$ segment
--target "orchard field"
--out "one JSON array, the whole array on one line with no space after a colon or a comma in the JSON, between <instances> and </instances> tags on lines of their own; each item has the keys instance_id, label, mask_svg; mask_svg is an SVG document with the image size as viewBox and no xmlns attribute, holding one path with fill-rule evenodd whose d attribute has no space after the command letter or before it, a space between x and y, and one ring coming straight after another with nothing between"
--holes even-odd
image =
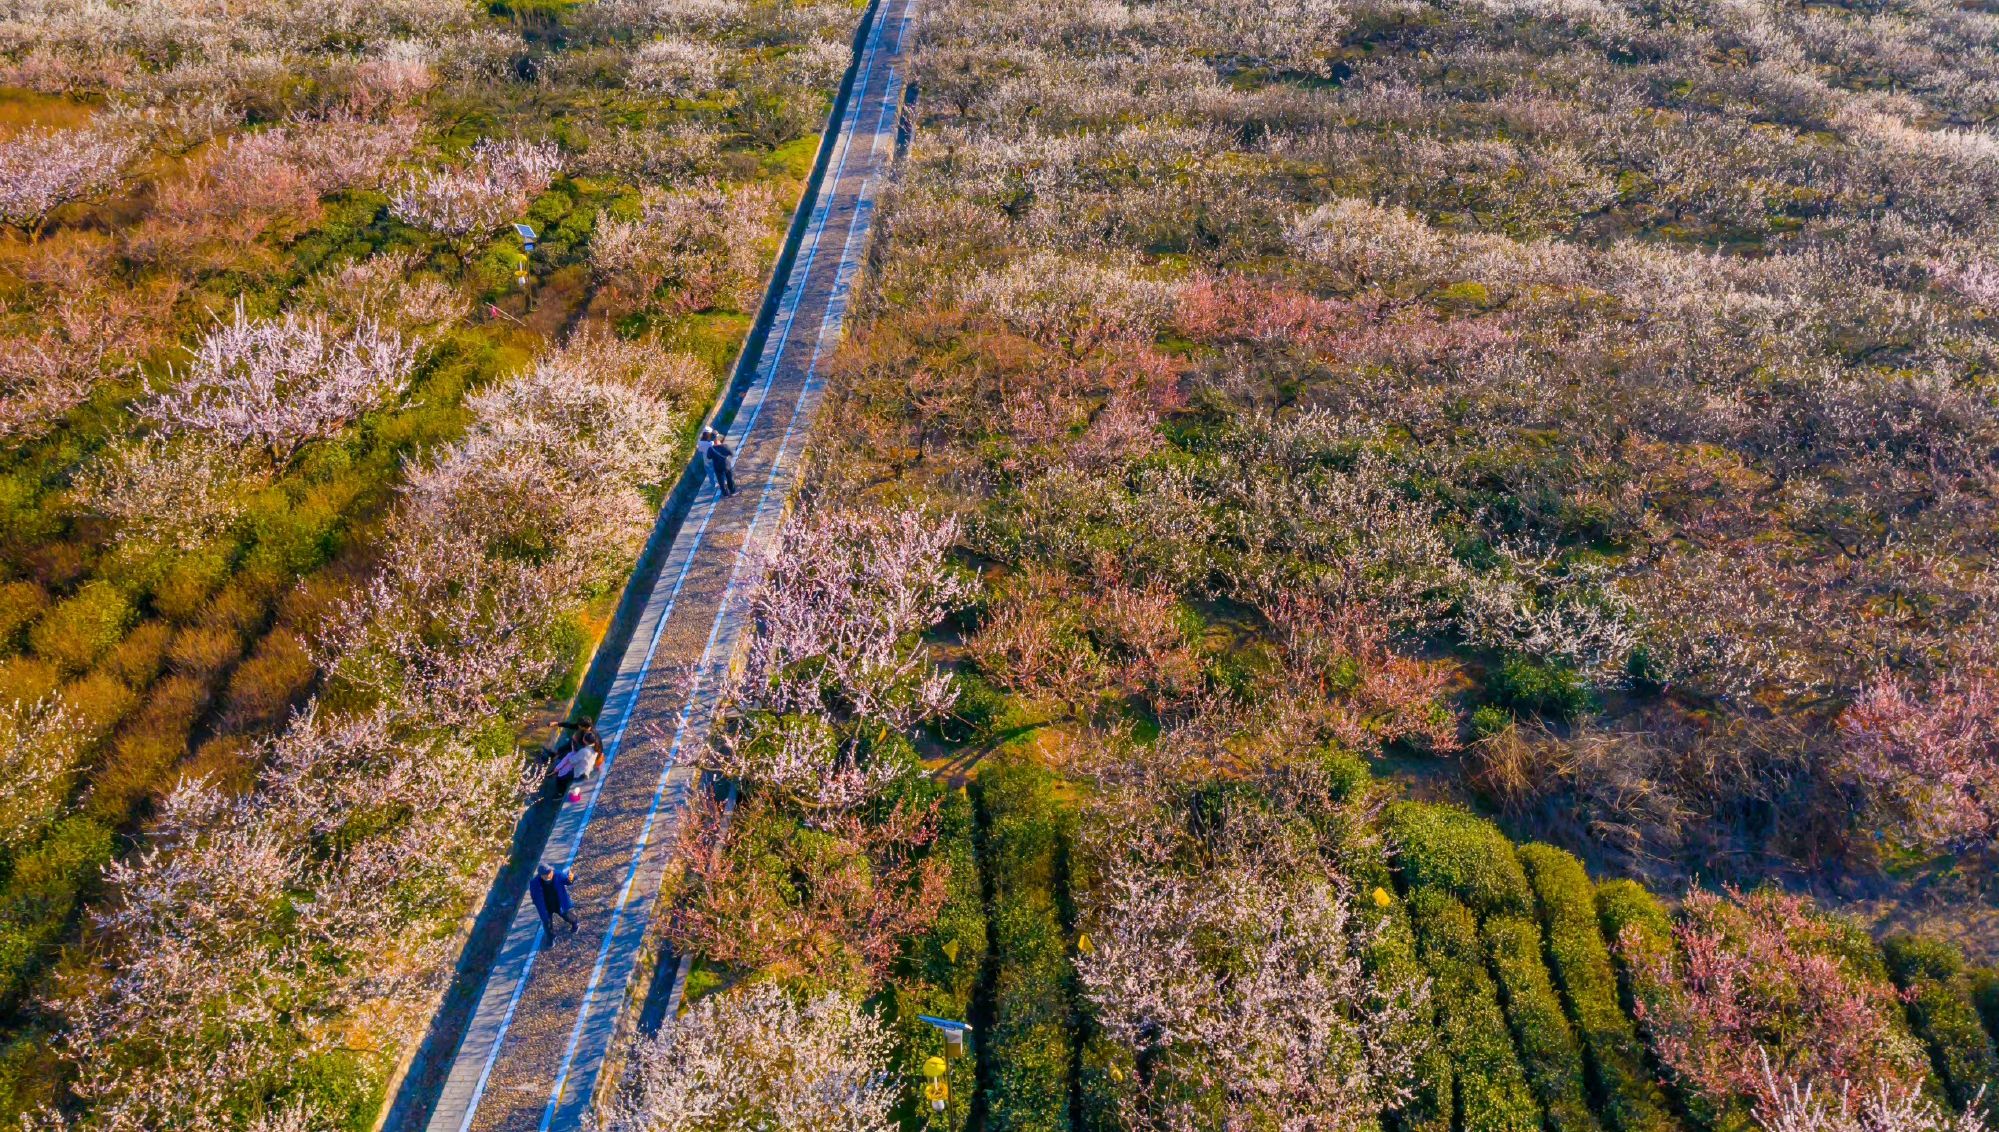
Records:
<instances>
[{"instance_id":1,"label":"orchard field","mask_svg":"<svg viewBox=\"0 0 1999 1132\"><path fill-rule=\"evenodd\" d=\"M775 551L709 764L724 784L684 825L666 942L696 959L681 1012L635 1046L600 1123L619 1132L1111 1132L1988 1132L1999 1094L1999 15L1975 0L923 0L913 44L915 120L811 443L812 475ZM372 1129L523 809L545 789L524 742L563 708L755 312L863 10L842 0L333 0L0 1L0 1117L36 1129ZM945 1043L920 1014L971 1024L935 1112L916 1069Z\"/></svg>"},{"instance_id":2,"label":"orchard field","mask_svg":"<svg viewBox=\"0 0 1999 1132\"><path fill-rule=\"evenodd\" d=\"M935 1L914 54L921 115L821 429L808 501L778 557L717 769L742 792L689 832L676 944L700 957L685 1014L645 1047L611 1124L624 1131L755 1126L919 1129L1867 1130L1988 1128L1999 1085L1994 859L1999 803L1995 556L1999 23L1986 7L1948 4ZM944 1043L919 1014L971 1022L973 1055L949 1064L947 1108L929 1112L916 1069Z\"/></svg>"}]
</instances>

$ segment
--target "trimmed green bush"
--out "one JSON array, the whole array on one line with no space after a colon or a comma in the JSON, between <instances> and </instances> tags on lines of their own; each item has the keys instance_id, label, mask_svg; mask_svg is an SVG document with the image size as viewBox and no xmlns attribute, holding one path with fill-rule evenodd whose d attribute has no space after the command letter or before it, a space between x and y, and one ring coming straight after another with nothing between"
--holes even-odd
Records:
<instances>
[{"instance_id":1,"label":"trimmed green bush","mask_svg":"<svg viewBox=\"0 0 1999 1132\"><path fill-rule=\"evenodd\" d=\"M1913 994L1906 1007L1911 1025L1930 1051L1934 1070L1951 1103L1962 1110L1982 1095L1989 1106L1999 1106L1999 1051L1981 1025L1960 949L1946 941L1901 935L1883 942L1888 964L1897 984Z\"/></svg>"},{"instance_id":2,"label":"trimmed green bush","mask_svg":"<svg viewBox=\"0 0 1999 1132\"><path fill-rule=\"evenodd\" d=\"M1381 927L1362 956L1365 969L1387 994L1411 992L1429 977L1420 960L1406 902L1394 895L1394 883L1379 841L1368 838L1364 829L1348 828L1349 840L1340 847L1341 864L1355 881L1364 915L1379 908ZM1408 1022L1403 1038L1424 1048L1414 1067L1411 1099L1389 1117L1398 1132L1450 1132L1455 1099L1451 1058L1438 1035L1435 988Z\"/></svg>"},{"instance_id":3,"label":"trimmed green bush","mask_svg":"<svg viewBox=\"0 0 1999 1132\"><path fill-rule=\"evenodd\" d=\"M1999 969L1983 968L1969 972L1968 978L1972 999L1983 1021L1988 1036L1999 1042Z\"/></svg>"},{"instance_id":4,"label":"trimmed green bush","mask_svg":"<svg viewBox=\"0 0 1999 1132\"><path fill-rule=\"evenodd\" d=\"M1595 702L1583 677L1572 668L1559 662L1542 662L1526 656L1508 656L1487 679L1487 691L1495 703L1519 713L1533 713L1559 720L1570 720L1594 710Z\"/></svg>"},{"instance_id":5,"label":"trimmed green bush","mask_svg":"<svg viewBox=\"0 0 1999 1132\"><path fill-rule=\"evenodd\" d=\"M81 896L112 857L111 831L86 818L72 817L57 824L32 848L17 855L4 885L0 885L0 1010L17 1004L30 978L46 961L51 945L63 934Z\"/></svg>"},{"instance_id":6,"label":"trimmed green bush","mask_svg":"<svg viewBox=\"0 0 1999 1132\"><path fill-rule=\"evenodd\" d=\"M1521 1063L1534 1094L1547 1112L1550 1132L1596 1132L1600 1127L1588 1104L1582 1055L1543 962L1541 930L1535 920L1523 916L1493 916L1484 921L1482 931L1507 1018L1516 1041Z\"/></svg>"},{"instance_id":7,"label":"trimmed green bush","mask_svg":"<svg viewBox=\"0 0 1999 1132\"><path fill-rule=\"evenodd\" d=\"M17 581L0 584L0 643L10 652L19 645L24 629L42 615L51 602L47 593L39 584L27 581Z\"/></svg>"},{"instance_id":8,"label":"trimmed green bush","mask_svg":"<svg viewBox=\"0 0 1999 1132\"><path fill-rule=\"evenodd\" d=\"M1081 1132L1123 1132L1123 1125L1118 1116L1120 1099L1128 1096L1135 1088L1138 1080L1135 1060L1127 1049L1097 1034L1092 1034L1084 1040L1079 1071L1077 1125Z\"/></svg>"},{"instance_id":9,"label":"trimmed green bush","mask_svg":"<svg viewBox=\"0 0 1999 1132\"><path fill-rule=\"evenodd\" d=\"M1475 917L1466 906L1436 887L1416 890L1410 901L1413 924L1423 962L1431 972L1442 1049L1454 1067L1459 1132L1539 1132L1543 1117L1518 1058L1482 954Z\"/></svg>"},{"instance_id":10,"label":"trimmed green bush","mask_svg":"<svg viewBox=\"0 0 1999 1132\"><path fill-rule=\"evenodd\" d=\"M1414 994L1429 977L1420 960L1406 902L1396 895L1396 882L1372 814L1371 796L1377 787L1365 761L1347 751L1329 750L1321 764L1335 808L1320 825L1335 846L1339 865L1353 881L1362 916L1380 927L1361 958L1366 971L1387 995ZM1399 1037L1423 1049L1414 1066L1411 1099L1384 1118L1398 1132L1450 1132L1455 1101L1450 1058L1438 1037L1435 1000L1433 994L1421 1003Z\"/></svg>"},{"instance_id":11,"label":"trimmed green bush","mask_svg":"<svg viewBox=\"0 0 1999 1132\"><path fill-rule=\"evenodd\" d=\"M132 618L132 609L124 594L108 583L93 582L86 585L73 596L58 603L29 629L30 644L35 654L73 672L87 670L101 656L119 642Z\"/></svg>"},{"instance_id":12,"label":"trimmed green bush","mask_svg":"<svg viewBox=\"0 0 1999 1132\"><path fill-rule=\"evenodd\" d=\"M1396 864L1410 889L1437 888L1464 902L1481 915L1504 914L1528 915L1533 909L1531 891L1508 838L1490 822L1455 806L1402 802L1387 808L1386 830L1398 853Z\"/></svg>"},{"instance_id":13,"label":"trimmed green bush","mask_svg":"<svg viewBox=\"0 0 1999 1132\"><path fill-rule=\"evenodd\" d=\"M1580 1040L1591 1093L1598 1113L1615 1132L1673 1132L1679 1126L1671 1115L1666 1098L1646 1066L1646 1056L1634 1024L1621 1005L1617 978L1598 918L1594 892L1584 866L1572 855L1550 845L1532 844L1519 847L1517 853L1536 896L1552 972Z\"/></svg>"},{"instance_id":14,"label":"trimmed green bush","mask_svg":"<svg viewBox=\"0 0 1999 1132\"><path fill-rule=\"evenodd\" d=\"M929 1056L943 1056L946 1044L942 1034L917 1016L922 1015L969 1021L981 965L987 949L985 912L975 849L975 825L970 801L961 790L946 793L938 810L938 831L929 853L949 863L948 898L930 930L910 941L893 980L894 1026L901 1044L900 1063L919 1066ZM949 1075L950 1099L944 1114L932 1114L920 1096L922 1077L911 1073L897 1115L904 1128L953 1132L966 1126L976 1088L976 1056L968 1056L951 1062Z\"/></svg>"},{"instance_id":15,"label":"trimmed green bush","mask_svg":"<svg viewBox=\"0 0 1999 1132\"><path fill-rule=\"evenodd\" d=\"M976 786L984 820L981 867L992 882L988 926L993 954L992 1020L983 1055L986 1126L996 1132L1066 1132L1071 1127L1070 1086L1075 1047L1073 975L1058 891L1064 848L1063 812L1052 796L1052 778L1044 768L1022 761L1004 761L983 769Z\"/></svg>"},{"instance_id":16,"label":"trimmed green bush","mask_svg":"<svg viewBox=\"0 0 1999 1132\"><path fill-rule=\"evenodd\" d=\"M1655 896L1635 881L1617 879L1598 885L1596 889L1596 906L1602 933L1616 959L1622 985L1624 1008L1629 1011L1632 1005L1631 971L1636 966L1652 966L1672 955L1672 921Z\"/></svg>"}]
</instances>

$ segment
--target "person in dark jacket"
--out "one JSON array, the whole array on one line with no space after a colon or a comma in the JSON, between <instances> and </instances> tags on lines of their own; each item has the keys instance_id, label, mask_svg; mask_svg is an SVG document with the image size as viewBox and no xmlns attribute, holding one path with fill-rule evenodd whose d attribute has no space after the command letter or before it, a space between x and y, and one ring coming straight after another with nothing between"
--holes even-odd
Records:
<instances>
[{"instance_id":1,"label":"person in dark jacket","mask_svg":"<svg viewBox=\"0 0 1999 1132\"><path fill-rule=\"evenodd\" d=\"M719 434L714 439L708 450L707 455L720 493L725 497L734 495L737 490L733 474L733 461L736 455Z\"/></svg>"},{"instance_id":2,"label":"person in dark jacket","mask_svg":"<svg viewBox=\"0 0 1999 1132\"><path fill-rule=\"evenodd\" d=\"M558 869L546 863L542 863L529 883L529 894L540 918L545 936L552 939L554 935L553 917L558 915L567 922L572 933L578 930L578 922L573 913L573 904L570 892L572 880L567 869Z\"/></svg>"}]
</instances>

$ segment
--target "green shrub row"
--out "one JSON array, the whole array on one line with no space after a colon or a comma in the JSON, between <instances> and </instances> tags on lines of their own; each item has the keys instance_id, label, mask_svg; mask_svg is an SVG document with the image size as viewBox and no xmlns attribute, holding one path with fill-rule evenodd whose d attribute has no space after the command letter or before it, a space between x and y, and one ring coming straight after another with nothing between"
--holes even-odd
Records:
<instances>
[{"instance_id":1,"label":"green shrub row","mask_svg":"<svg viewBox=\"0 0 1999 1132\"><path fill-rule=\"evenodd\" d=\"M1477 921L1467 906L1439 888L1418 888L1409 900L1422 960L1432 976L1431 993L1436 1004L1440 1039L1454 1070L1458 1132L1535 1132L1542 1128L1542 1115L1515 1051L1480 944Z\"/></svg>"},{"instance_id":2,"label":"green shrub row","mask_svg":"<svg viewBox=\"0 0 1999 1132\"><path fill-rule=\"evenodd\" d=\"M1488 954L1528 1081L1547 1114L1550 1132L1598 1132L1600 1126L1588 1104L1582 1055L1544 964L1541 929L1535 920L1522 916L1489 916L1482 926Z\"/></svg>"},{"instance_id":3,"label":"green shrub row","mask_svg":"<svg viewBox=\"0 0 1999 1132\"><path fill-rule=\"evenodd\" d=\"M1602 934L1616 959L1622 986L1623 1007L1631 1012L1635 999L1633 972L1641 970L1649 971L1672 955L1672 921L1654 894L1632 880L1617 879L1598 885L1596 891L1596 907Z\"/></svg>"},{"instance_id":4,"label":"green shrub row","mask_svg":"<svg viewBox=\"0 0 1999 1132\"><path fill-rule=\"evenodd\" d=\"M1597 1111L1615 1132L1674 1132L1677 1127L1665 1096L1646 1067L1646 1055L1633 1022L1621 1004L1617 978L1598 918L1594 891L1585 869L1573 855L1545 844L1521 845L1517 854L1533 888L1545 936L1550 966L1580 1040L1591 1094Z\"/></svg>"},{"instance_id":5,"label":"green shrub row","mask_svg":"<svg viewBox=\"0 0 1999 1132\"><path fill-rule=\"evenodd\" d=\"M947 792L938 809L938 834L929 852L949 864L948 897L931 929L910 941L892 981L895 1027L900 1045L898 1065L916 1068L929 1057L946 1055L943 1033L921 1020L920 1015L969 1022L981 966L987 948L985 911L975 848L975 822L969 800L961 789ZM897 1114L903 1129L958 1132L966 1126L977 1085L974 1055L950 1061L948 1080L950 1094L945 1113L934 1115L920 1095L921 1076L909 1072L903 1102Z\"/></svg>"},{"instance_id":6,"label":"green shrub row","mask_svg":"<svg viewBox=\"0 0 1999 1132\"><path fill-rule=\"evenodd\" d=\"M1969 987L1973 1001L1984 1023L1987 1034L1999 1042L1999 968L1984 968L1968 972Z\"/></svg>"},{"instance_id":7,"label":"green shrub row","mask_svg":"<svg viewBox=\"0 0 1999 1132\"><path fill-rule=\"evenodd\" d=\"M1342 867L1355 884L1361 909L1380 928L1362 957L1366 971L1388 995L1414 994L1429 978L1420 960L1406 902L1396 895L1396 886L1384 847L1369 821L1345 820L1332 833ZM1433 989L1416 1010L1400 1038L1423 1049L1414 1067L1411 1098L1387 1118L1398 1132L1450 1132L1454 1105L1454 1088L1450 1054L1437 1032L1436 997ZM1355 812L1363 812L1375 784L1364 762L1350 755L1337 755L1327 765L1332 800Z\"/></svg>"},{"instance_id":8,"label":"green shrub row","mask_svg":"<svg viewBox=\"0 0 1999 1132\"><path fill-rule=\"evenodd\" d=\"M1120 1116L1120 1101L1127 1097L1138 1081L1136 1061L1128 1049L1094 1031L1085 1030L1080 1057L1075 1123L1080 1132L1124 1132L1125 1125Z\"/></svg>"},{"instance_id":9,"label":"green shrub row","mask_svg":"<svg viewBox=\"0 0 1999 1132\"><path fill-rule=\"evenodd\" d=\"M1886 960L1897 984L1912 995L1906 1008L1911 1026L1930 1051L1934 1071L1951 1103L1962 1110L1978 1099L1989 1108L1999 1107L1999 1051L1983 1028L1961 951L1949 942L1904 936L1885 941Z\"/></svg>"},{"instance_id":10,"label":"green shrub row","mask_svg":"<svg viewBox=\"0 0 1999 1132\"><path fill-rule=\"evenodd\" d=\"M88 818L74 816L57 824L32 848L15 856L4 882L0 882L0 1006L12 1010L65 931L80 900L84 897L112 855L112 833Z\"/></svg>"},{"instance_id":11,"label":"green shrub row","mask_svg":"<svg viewBox=\"0 0 1999 1132\"><path fill-rule=\"evenodd\" d=\"M1531 915L1533 897L1509 839L1492 823L1456 806L1402 802L1387 807L1386 830L1397 853L1396 864L1411 889L1434 888L1450 894L1480 915Z\"/></svg>"},{"instance_id":12,"label":"green shrub row","mask_svg":"<svg viewBox=\"0 0 1999 1132\"><path fill-rule=\"evenodd\" d=\"M1073 976L1058 890L1065 853L1064 811L1053 796L1051 774L1025 761L1000 761L983 769L976 784L983 816L982 869L991 882L988 928L992 949L991 1022L982 1057L987 1127L995 1132L1066 1132L1071 1127L1070 1092L1076 1045Z\"/></svg>"}]
</instances>

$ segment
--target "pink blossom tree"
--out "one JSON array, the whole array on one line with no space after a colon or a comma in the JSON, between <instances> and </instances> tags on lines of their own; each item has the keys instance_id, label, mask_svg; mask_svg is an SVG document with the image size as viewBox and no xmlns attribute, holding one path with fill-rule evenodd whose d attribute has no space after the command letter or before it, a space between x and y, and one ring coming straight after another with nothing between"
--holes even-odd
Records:
<instances>
[{"instance_id":1,"label":"pink blossom tree","mask_svg":"<svg viewBox=\"0 0 1999 1132\"><path fill-rule=\"evenodd\" d=\"M1897 1023L1902 1004L1894 987L1842 960L1836 924L1813 911L1804 899L1769 890L1719 895L1696 887L1688 894L1674 927L1675 954L1654 958L1636 936L1618 942L1634 968L1637 1015L1662 1065L1711 1113L1742 1103L1774 1111L1786 1101L1777 1084L1786 1082L1829 1092L1888 1086L1898 1095L1919 1090L1928 1067L1925 1053Z\"/></svg>"},{"instance_id":2,"label":"pink blossom tree","mask_svg":"<svg viewBox=\"0 0 1999 1132\"><path fill-rule=\"evenodd\" d=\"M866 994L879 985L911 937L934 922L946 898L949 862L924 851L936 837L935 807L892 806L886 815L835 814L809 827L770 794L751 794L732 812L713 801L696 806L682 830L680 851L692 897L667 931L676 948L721 963Z\"/></svg>"},{"instance_id":3,"label":"pink blossom tree","mask_svg":"<svg viewBox=\"0 0 1999 1132\"><path fill-rule=\"evenodd\" d=\"M1839 718L1839 750L1846 771L1859 782L1895 840L1928 853L1987 844L1999 833L1999 679L1990 672L1956 672L1923 689L1904 678L1886 672L1868 684Z\"/></svg>"}]
</instances>

